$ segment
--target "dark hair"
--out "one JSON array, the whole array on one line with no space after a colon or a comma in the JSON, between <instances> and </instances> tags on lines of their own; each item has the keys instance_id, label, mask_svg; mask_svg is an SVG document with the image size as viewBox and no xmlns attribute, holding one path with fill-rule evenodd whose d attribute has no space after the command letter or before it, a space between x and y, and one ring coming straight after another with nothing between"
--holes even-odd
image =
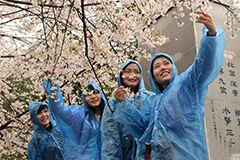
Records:
<instances>
[{"instance_id":1,"label":"dark hair","mask_svg":"<svg viewBox=\"0 0 240 160\"><path fill-rule=\"evenodd\" d=\"M101 97L101 102L98 107L99 107L101 112L101 116L100 121L101 121L104 108L106 104L105 103L103 98ZM88 107L90 111L89 117L89 121L91 124L92 126L91 120L91 116L92 118L91 113L95 114L96 112L95 108L92 107L88 105ZM86 89L91 90L95 90L99 92L100 96L102 95L100 93L100 92L91 85L90 85L86 87ZM85 94L84 96L86 96Z\"/></svg>"},{"instance_id":2,"label":"dark hair","mask_svg":"<svg viewBox=\"0 0 240 160\"><path fill-rule=\"evenodd\" d=\"M95 89L91 84L87 86L86 89L92 90L96 90Z\"/></svg>"},{"instance_id":3,"label":"dark hair","mask_svg":"<svg viewBox=\"0 0 240 160\"><path fill-rule=\"evenodd\" d=\"M96 90L91 84L89 85L84 89L88 92L91 91L97 91L98 92L98 90ZM88 95L85 95L83 92L84 96L86 96Z\"/></svg>"},{"instance_id":4,"label":"dark hair","mask_svg":"<svg viewBox=\"0 0 240 160\"><path fill-rule=\"evenodd\" d=\"M48 108L47 105L43 104L41 105L40 106L38 110L37 113L38 115L43 109Z\"/></svg>"},{"instance_id":5,"label":"dark hair","mask_svg":"<svg viewBox=\"0 0 240 160\"><path fill-rule=\"evenodd\" d=\"M153 76L153 63L154 63L156 59L160 58L164 58L168 60L169 60L170 63L173 64L172 60L168 57L164 55L160 55L156 57L155 57L152 62L151 65L151 72Z\"/></svg>"},{"instance_id":6,"label":"dark hair","mask_svg":"<svg viewBox=\"0 0 240 160\"><path fill-rule=\"evenodd\" d=\"M120 79L121 85L125 86L123 87L129 87L125 85L123 81L122 74L123 76L123 72L121 72L120 73ZM141 71L137 63L133 62L128 63L122 70L123 71L128 67L126 66L129 66L131 64L136 64L138 67L140 71L141 73ZM139 89L139 83L137 87L137 93Z\"/></svg>"},{"instance_id":7,"label":"dark hair","mask_svg":"<svg viewBox=\"0 0 240 160\"><path fill-rule=\"evenodd\" d=\"M101 98L101 102L98 107L101 109L101 112L100 123L102 119L103 110L104 112L105 103L103 99L104 98ZM88 106L88 107L90 111L89 117L89 121L91 124L92 126L91 118L92 116L91 114L92 112L95 116L95 108L94 108L90 106Z\"/></svg>"},{"instance_id":8,"label":"dark hair","mask_svg":"<svg viewBox=\"0 0 240 160\"><path fill-rule=\"evenodd\" d=\"M156 57L155 57L152 62L151 65L151 73L155 82L156 86L159 90L161 92L163 92L164 89L161 84L160 84L156 81L154 76L153 73L153 64L156 59L160 58L164 58L168 60L169 60L170 63L173 64L172 60L168 57L164 55L160 55Z\"/></svg>"}]
</instances>

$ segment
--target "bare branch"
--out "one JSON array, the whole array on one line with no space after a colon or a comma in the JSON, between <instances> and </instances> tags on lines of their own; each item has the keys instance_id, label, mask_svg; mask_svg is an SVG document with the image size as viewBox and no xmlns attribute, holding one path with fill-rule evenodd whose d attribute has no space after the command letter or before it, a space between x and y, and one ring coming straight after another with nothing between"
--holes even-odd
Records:
<instances>
[{"instance_id":1,"label":"bare branch","mask_svg":"<svg viewBox=\"0 0 240 160\"><path fill-rule=\"evenodd\" d=\"M27 55L25 54L21 55L15 56L14 55L10 55L0 56L0 58L15 58L21 56L25 57Z\"/></svg>"},{"instance_id":2,"label":"bare branch","mask_svg":"<svg viewBox=\"0 0 240 160\"><path fill-rule=\"evenodd\" d=\"M65 41L66 32L68 27L69 26L65 25L65 29L63 38L60 52L59 56L55 64L52 72L54 73L55 69L59 59L60 59L62 52ZM74 1L71 5L70 9L69 10L68 16L66 20L66 24L68 24L68 21L70 17L71 11L74 5L73 6L74 3Z\"/></svg>"},{"instance_id":3,"label":"bare branch","mask_svg":"<svg viewBox=\"0 0 240 160\"><path fill-rule=\"evenodd\" d=\"M2 0L4 1L17 4L25 5L29 5L30 6L34 4L30 2L28 2L18 1L14 0ZM65 7L61 5L61 6L50 4L44 4L43 6L55 8L62 8ZM98 2L95 3L87 4L83 5L86 6L96 6L102 4ZM41 3L37 4L41 6ZM0 1L1 4L3 2L1 1Z\"/></svg>"},{"instance_id":4,"label":"bare branch","mask_svg":"<svg viewBox=\"0 0 240 160\"><path fill-rule=\"evenodd\" d=\"M240 21L236 14L234 14L234 12L230 7L229 5L223 4L220 0L214 1L216 0L210 0L210 1L221 5L233 15L236 20L240 23Z\"/></svg>"},{"instance_id":5,"label":"bare branch","mask_svg":"<svg viewBox=\"0 0 240 160\"><path fill-rule=\"evenodd\" d=\"M12 36L12 37L9 36L4 34L0 34L1 37L6 37L10 38L15 39L22 42L26 44L29 44L32 43L26 40L22 40L24 39L21 37Z\"/></svg>"},{"instance_id":6,"label":"bare branch","mask_svg":"<svg viewBox=\"0 0 240 160\"><path fill-rule=\"evenodd\" d=\"M107 103L107 105L112 113L114 112L109 105L107 96L106 95L104 92L102 85L102 84L99 79L94 69L94 68L93 64L92 64L90 59L88 55L88 49L87 36L86 27L87 29L85 19L84 4L84 0L81 0L82 17L83 25L84 38L85 42L85 56L86 56L91 67L95 77L97 80L104 95L106 99Z\"/></svg>"},{"instance_id":7,"label":"bare branch","mask_svg":"<svg viewBox=\"0 0 240 160\"><path fill-rule=\"evenodd\" d=\"M4 124L0 126L0 131L8 127L8 125L9 125L13 122L15 122L15 120L11 119L13 120L10 120ZM29 110L27 108L27 110L18 115L14 117L14 119L19 118L27 113L28 113Z\"/></svg>"}]
</instances>

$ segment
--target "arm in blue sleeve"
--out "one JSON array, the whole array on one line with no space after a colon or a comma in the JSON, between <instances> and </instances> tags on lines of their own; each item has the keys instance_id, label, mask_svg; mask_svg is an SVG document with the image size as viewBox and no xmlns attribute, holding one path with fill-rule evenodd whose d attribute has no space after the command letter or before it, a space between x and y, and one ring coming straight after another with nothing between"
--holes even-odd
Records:
<instances>
[{"instance_id":1,"label":"arm in blue sleeve","mask_svg":"<svg viewBox=\"0 0 240 160\"><path fill-rule=\"evenodd\" d=\"M119 129L117 123L113 118L113 116L109 108L107 107L105 107L102 118L101 127L101 139L102 143L101 152L101 158L105 160L122 160L123 158L122 148L121 141L119 133ZM115 107L115 101L117 100L109 100L109 104L114 111L113 107L114 109Z\"/></svg>"},{"instance_id":2,"label":"arm in blue sleeve","mask_svg":"<svg viewBox=\"0 0 240 160\"><path fill-rule=\"evenodd\" d=\"M138 139L142 136L145 131L147 127L149 122L149 118L152 110L151 99L153 98L149 97L144 100L143 99L142 104L140 110L139 110L132 104L129 101L125 100L121 102L118 102L117 105L116 109L113 115L114 119L119 122L124 124L125 127L133 137Z\"/></svg>"},{"instance_id":3,"label":"arm in blue sleeve","mask_svg":"<svg viewBox=\"0 0 240 160\"><path fill-rule=\"evenodd\" d=\"M41 160L42 159L40 153L38 152L40 152L35 143L33 139L31 139L28 145L28 159L31 160Z\"/></svg>"},{"instance_id":4,"label":"arm in blue sleeve","mask_svg":"<svg viewBox=\"0 0 240 160\"><path fill-rule=\"evenodd\" d=\"M56 89L53 90L52 87L53 86L51 81L49 80L48 80L44 82L43 86L45 90L46 93L47 91L48 101L48 102L55 118L60 119L69 125L72 126L78 121L79 124L79 119L82 120L84 119L84 107L82 106L76 106L78 105L67 107L69 106L66 106L61 92L58 85L56 83L55 85Z\"/></svg>"},{"instance_id":5,"label":"arm in blue sleeve","mask_svg":"<svg viewBox=\"0 0 240 160\"><path fill-rule=\"evenodd\" d=\"M207 36L207 31L208 31L206 27L203 28L203 37L202 37L200 45L196 59L196 61L200 59L200 64L199 64L194 67L199 67L199 72L201 73L199 79L199 84L206 86L208 85L216 78L220 71L222 65L224 52L225 48L225 39L224 32L222 28L218 26L216 26L216 35L214 36Z\"/></svg>"}]
</instances>

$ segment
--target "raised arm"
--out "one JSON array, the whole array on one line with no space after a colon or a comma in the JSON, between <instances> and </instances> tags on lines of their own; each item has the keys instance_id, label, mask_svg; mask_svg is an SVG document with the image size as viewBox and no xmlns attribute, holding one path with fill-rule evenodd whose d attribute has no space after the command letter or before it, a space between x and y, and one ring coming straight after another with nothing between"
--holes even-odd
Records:
<instances>
[{"instance_id":1,"label":"raised arm","mask_svg":"<svg viewBox=\"0 0 240 160\"><path fill-rule=\"evenodd\" d=\"M216 28L213 20L210 14L206 13L205 13L202 11L197 11L195 12L198 16L199 15L197 20L196 23L200 23L204 24L204 25L208 30L208 35L210 36L214 36L216 33Z\"/></svg>"},{"instance_id":2,"label":"raised arm","mask_svg":"<svg viewBox=\"0 0 240 160\"><path fill-rule=\"evenodd\" d=\"M202 31L203 35L201 39L200 44L197 55L195 59L195 61L192 67L193 72L194 76L192 76L199 86L200 87L204 86L205 87L208 85L216 78L220 71L222 65L224 52L225 48L225 41L224 32L222 28L218 26L215 25L212 18L208 13L204 13L203 11L198 11L196 12L199 16L198 20L195 22L204 24L204 27Z\"/></svg>"},{"instance_id":3,"label":"raised arm","mask_svg":"<svg viewBox=\"0 0 240 160\"><path fill-rule=\"evenodd\" d=\"M48 98L48 102L55 118L60 119L69 125L72 126L78 121L79 124L79 120L82 121L84 120L84 107L82 106L77 105L73 106L66 106L63 98L62 93L59 88L58 84L53 85L51 81L52 80L48 80L43 83L43 88L44 88Z\"/></svg>"}]
</instances>

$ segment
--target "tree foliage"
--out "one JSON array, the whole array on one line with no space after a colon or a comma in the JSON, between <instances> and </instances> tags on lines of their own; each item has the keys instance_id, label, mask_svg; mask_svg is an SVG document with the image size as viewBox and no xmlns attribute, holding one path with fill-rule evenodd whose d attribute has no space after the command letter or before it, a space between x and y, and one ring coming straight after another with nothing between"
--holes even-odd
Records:
<instances>
[{"instance_id":1,"label":"tree foliage","mask_svg":"<svg viewBox=\"0 0 240 160\"><path fill-rule=\"evenodd\" d=\"M183 12L183 7L189 8L192 12L190 16L193 21L197 17L192 13L198 9L206 11L210 10L209 1L205 0L195 1L189 1L167 0L161 1L149 0L136 0L132 1L126 0L117 1L111 0L89 0L85 1L65 0L61 1L57 0L30 0L26 1L8 0L0 0L0 58L1 70L0 79L0 131L1 153L0 157L4 159L25 159L27 156L27 145L30 138L33 133L30 117L28 113L28 108L29 100L38 101L42 101L46 100L42 87L42 83L49 78L55 83L59 84L62 91L67 105L76 104L82 104L81 97L82 88L91 80L97 82L101 87L108 99L117 85L116 78L119 73L119 67L126 59L130 58L136 60L143 58L149 59L152 55L140 46L145 45L152 47L163 45L168 41L168 37L159 32L155 31L154 24L157 18L166 16L169 9L173 7L178 8L173 17L179 19L179 26L182 26L181 17L185 16ZM216 1L226 7L229 19L227 24L231 30L235 21L240 22L239 6L237 1L233 3ZM43 70L48 70L53 72L54 76L45 76Z\"/></svg>"}]
</instances>

